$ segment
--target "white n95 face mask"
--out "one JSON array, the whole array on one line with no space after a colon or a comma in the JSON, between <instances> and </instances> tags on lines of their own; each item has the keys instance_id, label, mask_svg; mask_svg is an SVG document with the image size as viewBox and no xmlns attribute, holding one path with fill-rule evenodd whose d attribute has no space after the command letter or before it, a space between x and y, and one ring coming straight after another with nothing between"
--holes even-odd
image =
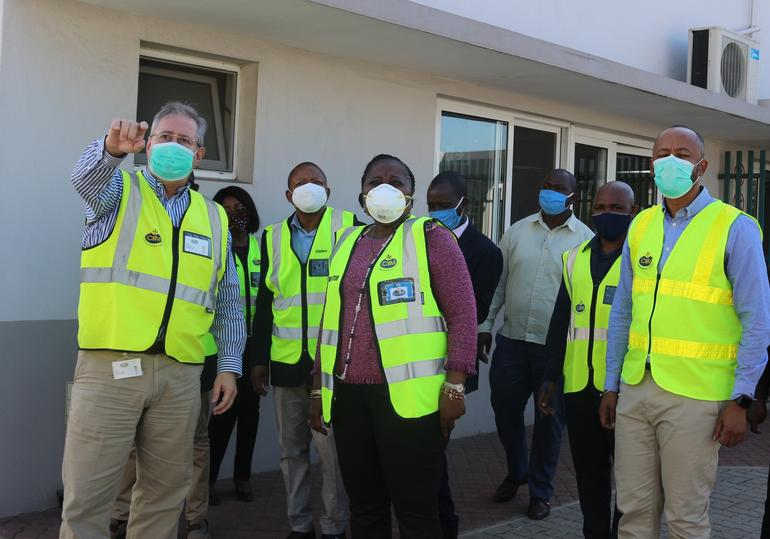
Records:
<instances>
[{"instance_id":1,"label":"white n95 face mask","mask_svg":"<svg viewBox=\"0 0 770 539\"><path fill-rule=\"evenodd\" d=\"M295 188L292 193L292 202L297 209L304 213L314 213L323 208L327 201L328 196L325 188L317 184L312 183L308 183Z\"/></svg>"},{"instance_id":2,"label":"white n95 face mask","mask_svg":"<svg viewBox=\"0 0 770 539\"><path fill-rule=\"evenodd\" d=\"M387 224L394 222L402 216L410 198L405 195L399 190L391 185L387 184L381 184L371 190L364 196L366 209L371 217L380 223Z\"/></svg>"}]
</instances>

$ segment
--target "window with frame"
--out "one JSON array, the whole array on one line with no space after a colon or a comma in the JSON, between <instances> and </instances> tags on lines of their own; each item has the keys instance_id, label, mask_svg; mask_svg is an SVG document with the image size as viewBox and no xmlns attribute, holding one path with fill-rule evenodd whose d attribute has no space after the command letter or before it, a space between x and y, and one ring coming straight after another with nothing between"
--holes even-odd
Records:
<instances>
[{"instance_id":1,"label":"window with frame","mask_svg":"<svg viewBox=\"0 0 770 539\"><path fill-rule=\"evenodd\" d=\"M179 101L192 106L207 120L208 128L202 145L206 148L205 156L198 166L196 174L200 177L230 179L235 179L236 169L236 109L239 67L217 63L216 67L207 62L189 63L172 58L141 55L139 61L137 119L151 124L155 113L168 101ZM134 160L136 164L147 164L146 152L135 154Z\"/></svg>"}]
</instances>

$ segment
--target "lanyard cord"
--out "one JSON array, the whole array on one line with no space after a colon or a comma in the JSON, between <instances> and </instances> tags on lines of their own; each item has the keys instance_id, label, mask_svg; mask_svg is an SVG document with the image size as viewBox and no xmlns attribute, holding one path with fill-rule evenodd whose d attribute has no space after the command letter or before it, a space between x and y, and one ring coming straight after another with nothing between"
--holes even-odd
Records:
<instances>
[{"instance_id":1,"label":"lanyard cord","mask_svg":"<svg viewBox=\"0 0 770 539\"><path fill-rule=\"evenodd\" d=\"M374 266L379 258L382 254L392 238L395 232L386 239L375 256L373 258L368 267L360 288L355 308L355 312L350 331L348 335L348 342L345 360L342 374L337 376L339 380L345 380L347 375L348 368L351 362L351 357L352 345L356 326L359 314L362 308L362 300L366 287L368 281ZM353 247L354 250L360 241L372 228L367 228L357 239Z\"/></svg>"}]
</instances>

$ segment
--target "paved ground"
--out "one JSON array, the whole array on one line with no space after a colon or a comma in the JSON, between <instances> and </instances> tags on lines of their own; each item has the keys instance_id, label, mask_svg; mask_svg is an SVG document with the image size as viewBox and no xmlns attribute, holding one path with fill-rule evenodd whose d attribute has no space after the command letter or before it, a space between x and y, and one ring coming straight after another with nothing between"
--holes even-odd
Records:
<instances>
[{"instance_id":1,"label":"paved ground","mask_svg":"<svg viewBox=\"0 0 770 539\"><path fill-rule=\"evenodd\" d=\"M503 537L507 538L558 537L580 537L581 516L576 502L577 498L573 469L565 436L556 481L556 493L552 501L554 510L547 520L540 522L528 521L524 515L528 501L527 488L523 487L512 503L495 504L490 501L492 492L504 474L504 456L496 435L485 434L451 441L449 451L451 482L460 517L463 537ZM758 537L757 531L761 519L766 488L767 468L770 458L770 434L750 435L746 442L734 450L723 449L720 455L720 468L719 480L713 496L712 515L715 526L713 537L717 539L745 539ZM216 486L224 501L222 506L211 508L210 519L213 539L282 539L288 532L285 514L285 495L281 477L278 471L255 475L252 480L257 499L251 503L241 503L234 498L231 482L224 480ZM38 513L17 516L0 520L0 539L57 538L59 519L57 509ZM313 503L317 515L321 506L319 474L315 472Z\"/></svg>"},{"instance_id":2,"label":"paved ground","mask_svg":"<svg viewBox=\"0 0 770 539\"><path fill-rule=\"evenodd\" d=\"M709 511L712 523L712 534L715 539L732 539L759 538L762 516L764 509L764 496L750 496L753 492L764 492L767 479L767 469L755 467L732 467L726 466L719 469L717 483ZM524 516L507 522L463 533L460 537L468 539L496 538L500 539L539 538L570 538L582 536L582 517L578 502L573 502L555 508L548 519L538 522L530 521ZM662 539L669 537L664 523L661 532Z\"/></svg>"}]
</instances>

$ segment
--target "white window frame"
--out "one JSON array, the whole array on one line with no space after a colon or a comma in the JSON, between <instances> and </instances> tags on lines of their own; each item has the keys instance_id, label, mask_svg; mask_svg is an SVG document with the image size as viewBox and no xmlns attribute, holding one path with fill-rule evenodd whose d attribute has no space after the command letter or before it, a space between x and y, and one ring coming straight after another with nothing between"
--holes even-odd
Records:
<instances>
[{"instance_id":1,"label":"white window frame","mask_svg":"<svg viewBox=\"0 0 770 539\"><path fill-rule=\"evenodd\" d=\"M654 140L620 134L582 126L572 126L573 139L570 144L571 153L567 162L570 171L574 173L574 149L576 143L585 144L607 149L607 169L606 176L601 183L600 186L607 182L616 180L617 153L623 153L648 157L652 157L652 149L654 145ZM657 192L657 202L661 203L662 199L661 192Z\"/></svg>"},{"instance_id":2,"label":"white window frame","mask_svg":"<svg viewBox=\"0 0 770 539\"><path fill-rule=\"evenodd\" d=\"M574 173L574 150L575 144L584 144L607 149L607 168L605 177L602 182L615 181L617 153L623 153L651 157L654 140L639 138L581 126L573 126L568 159L564 168Z\"/></svg>"},{"instance_id":3,"label":"white window frame","mask_svg":"<svg viewBox=\"0 0 770 539\"><path fill-rule=\"evenodd\" d=\"M440 97L437 99L434 146L434 176L438 174L441 158L441 135L442 113L446 112L483 118L495 121L506 122L508 127L505 180L504 185L499 185L495 192L498 201L505 195L510 195L512 188L513 154L514 130L516 126L556 133L556 147L554 159L556 169L563 166L564 154L564 137L570 126L569 122L538 116L519 111ZM503 201L503 231L508 228L511 216L511 206L507 196ZM493 206L493 222L497 222L500 216L496 214L499 206L496 202ZM497 237L497 230L493 230L491 239L496 242L501 238Z\"/></svg>"},{"instance_id":4,"label":"white window frame","mask_svg":"<svg viewBox=\"0 0 770 539\"><path fill-rule=\"evenodd\" d=\"M171 61L190 65L196 67L208 68L234 72L236 76L235 89L235 98L233 114L232 163L232 171L221 171L202 169L194 169L195 179L233 181L238 179L239 145L240 123L241 83L242 85L241 68L238 64L186 54L151 48L142 47L139 51L139 56L164 61ZM139 73L137 63L137 78Z\"/></svg>"}]
</instances>

